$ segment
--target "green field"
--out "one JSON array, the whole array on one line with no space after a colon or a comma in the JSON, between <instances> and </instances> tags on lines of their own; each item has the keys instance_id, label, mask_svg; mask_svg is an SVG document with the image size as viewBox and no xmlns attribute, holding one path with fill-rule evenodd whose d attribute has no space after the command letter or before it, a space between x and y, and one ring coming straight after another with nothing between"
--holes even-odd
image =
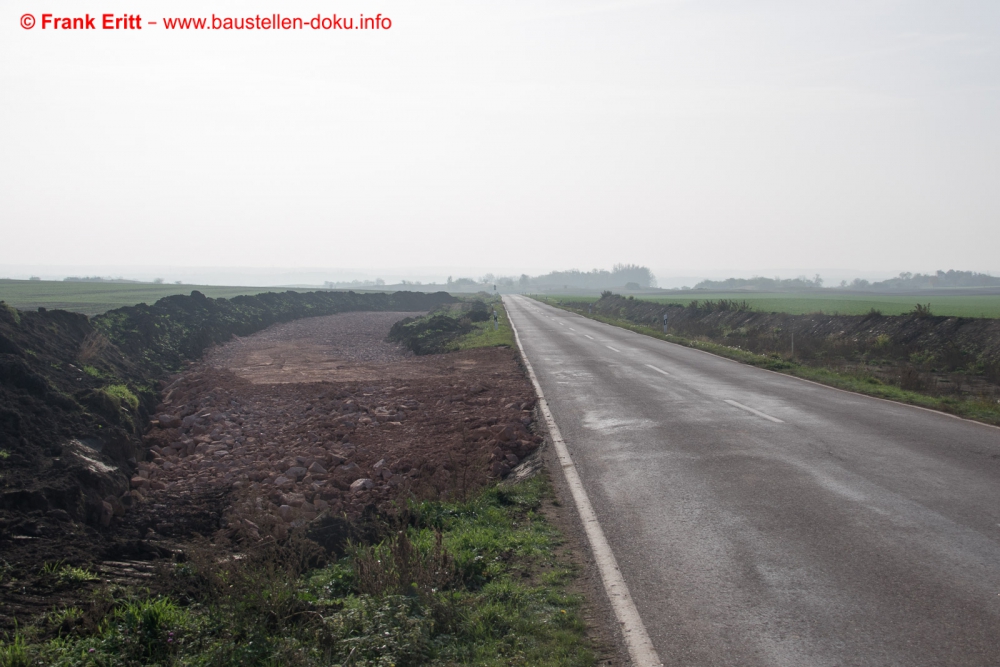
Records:
<instances>
[{"instance_id":1,"label":"green field","mask_svg":"<svg viewBox=\"0 0 1000 667\"><path fill-rule=\"evenodd\" d=\"M211 286L193 285L44 281L2 280L0 282L0 300L21 310L36 309L40 306L50 309L60 309L94 315L116 308L144 303L151 304L163 297L180 294L187 295L196 289L211 298L229 298L240 295L251 295L271 291L279 292L290 291L286 288ZM314 291L310 290L291 290L296 291Z\"/></svg>"},{"instance_id":2,"label":"green field","mask_svg":"<svg viewBox=\"0 0 1000 667\"><path fill-rule=\"evenodd\" d=\"M663 303L676 303L687 305L693 300L703 301L725 299L748 302L755 310L767 312L784 312L792 314L824 313L829 314L856 315L866 314L873 309L881 311L885 315L898 315L912 311L917 303L930 304L932 314L937 315L971 317L1000 318L1000 295L994 294L974 295L950 295L904 296L869 294L845 294L832 291L828 293L773 293L708 292L684 292L674 296L643 296L635 298ZM574 301L597 301L597 296L578 296L559 297L547 296L551 300Z\"/></svg>"}]
</instances>

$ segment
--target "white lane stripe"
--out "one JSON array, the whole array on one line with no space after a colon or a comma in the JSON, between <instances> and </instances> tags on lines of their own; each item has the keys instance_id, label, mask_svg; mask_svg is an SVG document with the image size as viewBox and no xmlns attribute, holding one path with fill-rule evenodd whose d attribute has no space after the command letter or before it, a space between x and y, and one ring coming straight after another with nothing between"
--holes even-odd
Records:
<instances>
[{"instance_id":1,"label":"white lane stripe","mask_svg":"<svg viewBox=\"0 0 1000 667\"><path fill-rule=\"evenodd\" d=\"M576 331L573 327L569 327L569 330L574 331Z\"/></svg>"},{"instance_id":2,"label":"white lane stripe","mask_svg":"<svg viewBox=\"0 0 1000 667\"><path fill-rule=\"evenodd\" d=\"M611 350L616 352L620 352L621 351L609 345L605 345L607 348Z\"/></svg>"},{"instance_id":3,"label":"white lane stripe","mask_svg":"<svg viewBox=\"0 0 1000 667\"><path fill-rule=\"evenodd\" d=\"M591 336L586 334L583 335L589 339L593 340L595 339Z\"/></svg>"},{"instance_id":4,"label":"white lane stripe","mask_svg":"<svg viewBox=\"0 0 1000 667\"><path fill-rule=\"evenodd\" d=\"M780 377L814 385L820 388L848 394L855 397L885 402L900 407L920 410L941 417L945 417L996 430L1000 430L1000 426L994 425L920 406L900 402L841 388L773 370L757 367L753 367L736 360L725 357L697 348L684 346L660 339L652 339L667 345L671 345L712 357L717 360L728 362L780 376ZM592 320L598 323L604 323L596 320Z\"/></svg>"},{"instance_id":5,"label":"white lane stripe","mask_svg":"<svg viewBox=\"0 0 1000 667\"><path fill-rule=\"evenodd\" d=\"M650 364L646 364L646 366L662 374L666 375L670 375L671 374L667 372Z\"/></svg>"},{"instance_id":6,"label":"white lane stripe","mask_svg":"<svg viewBox=\"0 0 1000 667\"><path fill-rule=\"evenodd\" d=\"M534 371L525 353L512 317L508 316L519 349L538 398L538 404L550 432L559 460L585 530L606 591L618 622L622 627L624 640L634 667L662 667L662 663L655 650L621 573L614 555L599 523L565 443L549 409Z\"/></svg>"},{"instance_id":7,"label":"white lane stripe","mask_svg":"<svg viewBox=\"0 0 1000 667\"><path fill-rule=\"evenodd\" d=\"M733 400L726 399L725 402L735 407L742 409L758 416L776 423L785 423L783 420L773 417L762 412L739 403Z\"/></svg>"}]
</instances>

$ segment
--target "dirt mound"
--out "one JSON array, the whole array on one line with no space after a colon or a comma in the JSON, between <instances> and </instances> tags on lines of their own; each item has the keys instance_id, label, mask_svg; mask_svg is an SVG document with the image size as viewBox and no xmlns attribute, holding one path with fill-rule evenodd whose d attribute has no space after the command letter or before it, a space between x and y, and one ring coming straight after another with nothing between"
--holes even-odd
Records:
<instances>
[{"instance_id":1,"label":"dirt mound","mask_svg":"<svg viewBox=\"0 0 1000 667\"><path fill-rule=\"evenodd\" d=\"M181 536L192 531L173 520L173 502L217 489L232 490L232 501L218 527L254 540L270 535L278 538L321 517L339 517L353 524L369 508L389 512L406 498L437 498L466 494L501 476L537 448L540 438L532 432L533 393L511 350L487 349L424 357L405 357L398 348L385 350L376 364L371 349L379 347L391 321L378 312L311 319L307 326L282 325L218 349L166 386L155 427L145 439L154 459L141 463L132 484L145 507L165 506L163 510L144 514L138 533L147 536ZM282 366L302 367L304 358L330 352L330 364L305 375L274 372L267 378L242 366L247 358L257 358L260 349L282 359ZM336 356L339 334L355 330L354 358ZM313 348L300 344L307 330L314 339ZM359 370L365 380L346 379ZM343 527L328 529L346 536Z\"/></svg>"},{"instance_id":2,"label":"dirt mound","mask_svg":"<svg viewBox=\"0 0 1000 667\"><path fill-rule=\"evenodd\" d=\"M4 359L4 406L25 406L30 423L15 417L21 439L13 443L5 430L4 450L14 452L0 463L5 482L0 571L0 627L11 628L16 619L79 603L87 588L54 592L40 569L45 562L91 563L91 569L127 578L145 576L142 561L183 558L188 545L203 538L247 548L301 531L329 550L340 550L346 540L372 539L382 529L379 517L396 512L411 498L460 497L501 476L536 449L541 439L532 431L533 392L512 350L495 348L419 357L384 339L394 320L406 313L357 312L277 324L255 335L233 339L141 395L137 405L109 390L107 382L137 383L144 375L110 342L92 345L94 330L82 315L26 312L0 330L20 353ZM149 423L141 437L84 405L86 395L98 391L109 393L115 410ZM65 370L70 358L76 371L65 373L75 407L57 410L56 365ZM100 350L87 359L99 376L80 371L79 348ZM121 433L131 450L112 450L109 431ZM47 431L44 410L50 410L61 430ZM131 452L135 460L115 463ZM54 375L42 376L47 364Z\"/></svg>"},{"instance_id":3,"label":"dirt mound","mask_svg":"<svg viewBox=\"0 0 1000 667\"><path fill-rule=\"evenodd\" d=\"M148 374L156 374L175 369L186 359L197 359L209 346L226 342L233 336L247 336L277 323L344 312L369 311L427 311L457 299L443 292L429 294L410 292L357 294L353 292L269 293L225 299L210 299L195 290L190 296L172 296L159 300L152 306L142 305L110 311L93 319L94 327L103 333L129 357L141 361Z\"/></svg>"},{"instance_id":4,"label":"dirt mound","mask_svg":"<svg viewBox=\"0 0 1000 667\"><path fill-rule=\"evenodd\" d=\"M663 316L668 315L669 332L692 338L701 339L767 355L790 356L793 332L796 361L813 365L832 365L863 366L875 375L901 383L907 388L937 391L955 391L959 388L990 396L1000 394L1000 319L936 317L925 311L899 316L884 316L876 312L861 316L826 315L821 313L798 315L754 311L744 303L729 301L692 302L688 305L659 303L606 294L595 303L563 302L569 307L652 327L662 326Z\"/></svg>"},{"instance_id":5,"label":"dirt mound","mask_svg":"<svg viewBox=\"0 0 1000 667\"><path fill-rule=\"evenodd\" d=\"M388 335L388 340L399 343L417 355L438 354L446 352L450 344L462 336L476 329L473 323L484 322L492 318L491 311L485 302L479 299L474 299L466 302L439 308L440 312L432 313L427 316L408 318L398 322L393 326Z\"/></svg>"},{"instance_id":6,"label":"dirt mound","mask_svg":"<svg viewBox=\"0 0 1000 667\"><path fill-rule=\"evenodd\" d=\"M127 489L127 477L117 469L136 457L146 409L156 403L149 391L145 401L126 389L126 385L139 385L144 379L138 369L94 331L86 316L60 311L18 312L0 308L0 415L0 467L3 489L0 493L0 537L11 530L42 532L45 524L59 531L58 522L43 520L53 515L98 525L106 508L102 503L107 496L118 496ZM17 517L23 511L31 514L31 518Z\"/></svg>"},{"instance_id":7,"label":"dirt mound","mask_svg":"<svg viewBox=\"0 0 1000 667\"><path fill-rule=\"evenodd\" d=\"M145 454L141 441L159 397L157 381L167 369L178 369L187 361L199 358L205 347L260 330L276 322L349 311L427 310L455 299L444 293L355 294L351 292L273 293L230 299L210 299L194 291L191 296L171 296L153 304L118 309L92 319L64 311L22 312L0 303L0 546L25 543L66 531L63 523L81 523L106 530L124 510L130 480Z\"/></svg>"},{"instance_id":8,"label":"dirt mound","mask_svg":"<svg viewBox=\"0 0 1000 667\"><path fill-rule=\"evenodd\" d=\"M437 354L443 353L446 349L447 344L459 337L472 331L474 327L468 322L446 315L435 315L428 318L408 318L395 324L389 334L388 339L402 344L418 355Z\"/></svg>"}]
</instances>

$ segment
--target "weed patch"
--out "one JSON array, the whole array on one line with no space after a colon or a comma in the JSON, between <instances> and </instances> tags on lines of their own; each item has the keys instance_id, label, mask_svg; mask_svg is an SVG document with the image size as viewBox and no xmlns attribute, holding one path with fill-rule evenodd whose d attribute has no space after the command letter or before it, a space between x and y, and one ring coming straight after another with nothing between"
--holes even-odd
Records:
<instances>
[{"instance_id":1,"label":"weed patch","mask_svg":"<svg viewBox=\"0 0 1000 667\"><path fill-rule=\"evenodd\" d=\"M554 555L560 536L537 512L551 490L540 475L516 485L490 488L461 502L429 501L411 504L386 538L372 545L353 545L347 556L324 567L301 572L295 550L309 547L303 540L236 559L197 558L173 568L174 590L153 597L140 591L105 591L114 598L104 615L89 629L46 639L42 627L26 627L0 645L0 665L116 666L161 665L350 665L354 666L479 665L592 666L594 659L579 612L581 600L565 591L572 574ZM73 625L82 612L73 608L52 614L48 623ZM45 567L55 576L67 569L56 562ZM558 574L540 575L542 568Z\"/></svg>"},{"instance_id":2,"label":"weed patch","mask_svg":"<svg viewBox=\"0 0 1000 667\"><path fill-rule=\"evenodd\" d=\"M120 384L106 386L103 391L116 398L130 409L134 411L138 410L139 404L139 399L126 385Z\"/></svg>"}]
</instances>

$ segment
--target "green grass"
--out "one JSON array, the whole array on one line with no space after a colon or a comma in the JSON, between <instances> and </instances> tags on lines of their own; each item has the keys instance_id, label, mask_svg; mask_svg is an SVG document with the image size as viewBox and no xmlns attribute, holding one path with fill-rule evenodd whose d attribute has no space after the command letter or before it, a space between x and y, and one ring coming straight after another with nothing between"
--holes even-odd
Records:
<instances>
[{"instance_id":1,"label":"green grass","mask_svg":"<svg viewBox=\"0 0 1000 667\"><path fill-rule=\"evenodd\" d=\"M136 411L139 405L139 399L126 385L118 384L106 386L103 390L123 403L127 405L131 410Z\"/></svg>"},{"instance_id":2,"label":"green grass","mask_svg":"<svg viewBox=\"0 0 1000 667\"><path fill-rule=\"evenodd\" d=\"M746 301L756 310L767 312L782 312L792 314L806 314L820 312L828 314L863 315L874 309L885 315L898 315L912 312L917 303L930 304L932 314L946 316L1000 318L1000 295L944 295L910 296L856 294L846 294L833 291L813 294L787 293L707 292L686 292L677 296L635 297L639 299L662 303L675 303L686 305L695 300L701 301L726 299L738 301ZM595 302L599 296L575 296L555 297L550 296L542 298L549 302Z\"/></svg>"},{"instance_id":3,"label":"green grass","mask_svg":"<svg viewBox=\"0 0 1000 667\"><path fill-rule=\"evenodd\" d=\"M242 287L160 284L104 283L50 281L24 281L1 279L0 284L0 301L22 310L36 309L40 306L51 309L61 309L93 315L124 306L131 306L141 303L151 304L163 297L180 294L187 295L195 289L212 298L229 298L240 295L252 295L266 292L309 291L315 290L288 290L284 288Z\"/></svg>"},{"instance_id":4,"label":"green grass","mask_svg":"<svg viewBox=\"0 0 1000 667\"><path fill-rule=\"evenodd\" d=\"M499 317L499 326L497 330L492 319L486 322L473 323L478 329L463 336L448 346L448 350L462 350L486 347L506 347L515 348L514 334L502 302L498 300L488 305L495 308Z\"/></svg>"},{"instance_id":5,"label":"green grass","mask_svg":"<svg viewBox=\"0 0 1000 667\"><path fill-rule=\"evenodd\" d=\"M580 612L581 599L566 590L574 574L555 554L562 537L539 513L543 500L551 494L546 478L539 476L515 485L493 487L461 502L425 502L409 506L408 521L377 546L355 546L348 557L298 576L271 562L219 560L218 555L174 566L177 581L201 581L212 593L192 600L189 596L103 589L94 599L106 600L102 615L83 624L79 609L53 610L40 624L26 627L0 643L0 666L42 664L60 667L165 665L244 666L387 666L445 665L571 667L595 664Z\"/></svg>"},{"instance_id":6,"label":"green grass","mask_svg":"<svg viewBox=\"0 0 1000 667\"><path fill-rule=\"evenodd\" d=\"M45 562L39 572L42 576L64 585L81 585L88 582L97 581L98 577L85 568L71 566L61 561Z\"/></svg>"},{"instance_id":7,"label":"green grass","mask_svg":"<svg viewBox=\"0 0 1000 667\"><path fill-rule=\"evenodd\" d=\"M901 389L866 373L837 372L827 368L807 366L794 361L776 356L756 354L742 349L670 334L663 334L662 330L600 315L588 315L586 311L557 305L557 299L542 297L540 301L625 329L680 345L697 349L765 369L786 374L857 393L940 411L994 425L1000 425L1000 404L988 399L972 399L932 396L919 392Z\"/></svg>"}]
</instances>

